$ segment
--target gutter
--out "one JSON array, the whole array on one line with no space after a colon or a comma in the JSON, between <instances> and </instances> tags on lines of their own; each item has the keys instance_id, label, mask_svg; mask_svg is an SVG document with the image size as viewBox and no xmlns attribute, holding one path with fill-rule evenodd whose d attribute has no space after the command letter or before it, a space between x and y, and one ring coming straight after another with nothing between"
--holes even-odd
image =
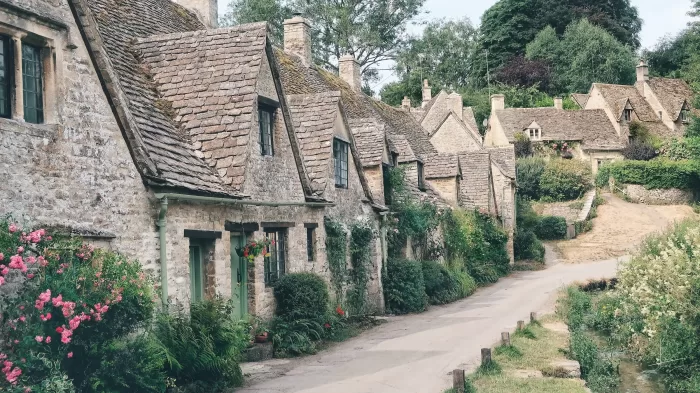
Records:
<instances>
[{"instance_id":1,"label":"gutter","mask_svg":"<svg viewBox=\"0 0 700 393\"><path fill-rule=\"evenodd\" d=\"M158 220L156 224L159 229L160 257L161 299L164 309L168 305L167 260L167 254L166 243L168 200L174 200L218 204L260 206L276 207L283 206L291 206L319 208L336 206L334 202L296 202L292 201L278 202L259 201L218 197L199 196L195 195L172 193L156 193L155 196L160 202L160 206Z\"/></svg>"}]
</instances>

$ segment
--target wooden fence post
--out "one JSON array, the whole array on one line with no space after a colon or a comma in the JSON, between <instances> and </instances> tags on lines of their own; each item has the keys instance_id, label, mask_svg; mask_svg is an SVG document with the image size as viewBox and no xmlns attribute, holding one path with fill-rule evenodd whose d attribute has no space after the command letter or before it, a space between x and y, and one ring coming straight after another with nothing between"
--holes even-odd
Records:
<instances>
[{"instance_id":1,"label":"wooden fence post","mask_svg":"<svg viewBox=\"0 0 700 393\"><path fill-rule=\"evenodd\" d=\"M531 312L530 315L530 321L532 322L536 322L537 320L537 316L536 312Z\"/></svg>"},{"instance_id":2,"label":"wooden fence post","mask_svg":"<svg viewBox=\"0 0 700 393\"><path fill-rule=\"evenodd\" d=\"M481 351L481 365L484 366L491 364L492 358L491 348L482 348Z\"/></svg>"},{"instance_id":3,"label":"wooden fence post","mask_svg":"<svg viewBox=\"0 0 700 393\"><path fill-rule=\"evenodd\" d=\"M511 345L510 336L509 332L503 332L501 333L501 337L502 345L505 346L509 346Z\"/></svg>"},{"instance_id":4,"label":"wooden fence post","mask_svg":"<svg viewBox=\"0 0 700 393\"><path fill-rule=\"evenodd\" d=\"M453 370L453 390L457 393L464 393L465 385L465 371L461 369L457 369Z\"/></svg>"},{"instance_id":5,"label":"wooden fence post","mask_svg":"<svg viewBox=\"0 0 700 393\"><path fill-rule=\"evenodd\" d=\"M517 329L518 331L523 330L525 326L525 322L521 320L519 321L517 321Z\"/></svg>"}]
</instances>

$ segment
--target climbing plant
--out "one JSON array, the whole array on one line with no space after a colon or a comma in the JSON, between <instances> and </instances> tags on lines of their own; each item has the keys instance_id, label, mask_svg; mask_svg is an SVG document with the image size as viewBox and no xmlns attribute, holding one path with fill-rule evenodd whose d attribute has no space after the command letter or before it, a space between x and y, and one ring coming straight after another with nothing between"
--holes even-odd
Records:
<instances>
[{"instance_id":1,"label":"climbing plant","mask_svg":"<svg viewBox=\"0 0 700 393\"><path fill-rule=\"evenodd\" d=\"M342 303L343 293L343 289L347 274L347 233L342 224L328 217L324 218L324 225L326 233L326 250L332 288L335 294L337 303Z\"/></svg>"},{"instance_id":2,"label":"climbing plant","mask_svg":"<svg viewBox=\"0 0 700 393\"><path fill-rule=\"evenodd\" d=\"M367 304L367 289L370 276L371 254L371 246L375 237L375 232L370 223L366 221L362 221L352 226L351 231L350 247L352 270L350 271L349 278L350 287L347 294L348 305L351 311L355 315L360 315L365 313Z\"/></svg>"}]
</instances>

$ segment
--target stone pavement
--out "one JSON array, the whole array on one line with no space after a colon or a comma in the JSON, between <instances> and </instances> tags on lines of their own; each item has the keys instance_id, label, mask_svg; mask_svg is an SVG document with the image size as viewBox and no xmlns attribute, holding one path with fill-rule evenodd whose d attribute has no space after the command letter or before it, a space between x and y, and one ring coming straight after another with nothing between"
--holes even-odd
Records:
<instances>
[{"instance_id":1,"label":"stone pavement","mask_svg":"<svg viewBox=\"0 0 700 393\"><path fill-rule=\"evenodd\" d=\"M501 331L513 331L518 320L527 320L531 311L542 312L553 310L556 292L567 284L577 281L613 277L616 271L617 259L583 264L557 264L543 271L515 273L493 285L479 290L468 298L445 306L433 307L426 313L388 318L388 322L319 354L300 359L286 360L275 359L267 362L244 365L244 373L248 374L248 386L236 392L243 393L438 393L451 386L451 371L456 368L475 369L479 362L480 348L491 346L499 340Z\"/></svg>"}]
</instances>

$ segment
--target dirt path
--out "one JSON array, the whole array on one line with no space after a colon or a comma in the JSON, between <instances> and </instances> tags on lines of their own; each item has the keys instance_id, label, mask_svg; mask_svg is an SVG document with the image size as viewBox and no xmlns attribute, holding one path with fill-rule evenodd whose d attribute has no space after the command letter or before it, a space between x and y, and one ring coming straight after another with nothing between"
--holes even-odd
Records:
<instances>
[{"instance_id":1,"label":"dirt path","mask_svg":"<svg viewBox=\"0 0 700 393\"><path fill-rule=\"evenodd\" d=\"M610 194L605 194L606 203L597 208L598 216L593 221L593 229L573 240L557 242L553 244L557 250L561 262L575 263L608 259L627 255L639 246L646 236L664 229L674 222L689 217L697 217L689 205L655 206L630 203Z\"/></svg>"},{"instance_id":2,"label":"dirt path","mask_svg":"<svg viewBox=\"0 0 700 393\"><path fill-rule=\"evenodd\" d=\"M553 309L553 301L559 288L574 281L615 276L616 260L584 264L558 264L542 271L515 273L493 285L479 290L468 298L445 306L433 307L425 313L389 318L386 323L316 355L298 359L278 359L257 363L248 363L243 365L247 386L235 392L240 393L439 393L451 385L451 371L457 367L473 371L479 363L480 348L490 346L498 341L501 331L513 331L518 320L527 320L530 311L543 312Z\"/></svg>"}]
</instances>

